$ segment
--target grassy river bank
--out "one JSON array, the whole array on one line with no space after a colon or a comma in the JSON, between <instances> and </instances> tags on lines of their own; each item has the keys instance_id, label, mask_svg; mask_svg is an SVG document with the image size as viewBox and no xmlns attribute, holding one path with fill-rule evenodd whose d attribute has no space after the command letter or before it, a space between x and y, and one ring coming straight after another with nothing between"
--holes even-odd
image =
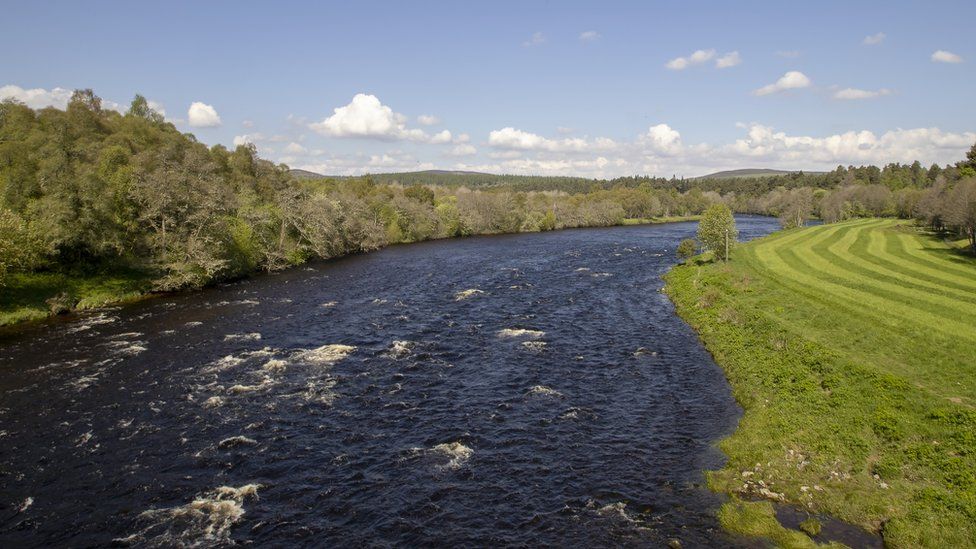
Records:
<instances>
[{"instance_id":1,"label":"grassy river bank","mask_svg":"<svg viewBox=\"0 0 976 549\"><path fill-rule=\"evenodd\" d=\"M744 413L736 432L719 444L730 459L723 469L708 473L709 486L732 497L719 513L724 527L743 534L769 537L780 546L807 546L814 542L804 534L783 528L774 518L772 502L787 503L815 514L824 513L881 534L887 547L976 547L976 269L976 260L903 220L862 219L787 231L738 246L728 264L692 262L676 267L666 276L666 289L681 316L694 327L723 370Z\"/></svg>"}]
</instances>

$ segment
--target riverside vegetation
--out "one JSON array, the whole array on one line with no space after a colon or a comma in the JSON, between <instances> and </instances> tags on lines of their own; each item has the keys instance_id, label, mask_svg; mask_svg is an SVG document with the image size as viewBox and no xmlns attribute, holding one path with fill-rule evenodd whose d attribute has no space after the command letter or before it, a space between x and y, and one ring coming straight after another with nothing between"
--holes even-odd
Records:
<instances>
[{"instance_id":1,"label":"riverside vegetation","mask_svg":"<svg viewBox=\"0 0 976 549\"><path fill-rule=\"evenodd\" d=\"M681 315L694 327L725 372L745 413L735 433L720 444L730 459L724 469L708 473L710 486L733 497L719 513L724 526L739 533L769 537L781 546L810 546L813 542L802 533L785 529L775 520L770 502L787 502L814 513L826 513L881 534L890 547L976 547L976 379L972 371L976 354L976 258L964 251L971 242L956 232L936 232L908 221L868 218L786 231L735 247L729 262L703 262L702 257L674 268L667 276L667 290Z\"/></svg>"},{"instance_id":2,"label":"riverside vegetation","mask_svg":"<svg viewBox=\"0 0 976 549\"><path fill-rule=\"evenodd\" d=\"M627 177L611 180L442 173L400 174L346 178L297 178L286 166L259 159L253 146L207 146L176 129L137 95L125 115L106 108L91 90L77 90L66 108L33 110L12 100L0 102L0 325L137 297L149 292L195 288L257 272L278 270L307 261L376 249L388 244L467 235L532 231L693 218L715 204L727 204L734 212L779 215L785 226L797 226L814 214L829 220L868 215L928 215L933 223L955 228L951 212L940 206L959 180L976 173L976 153L958 166L922 168L919 164L839 168L824 174L793 174L771 178L695 179Z\"/></svg>"}]
</instances>

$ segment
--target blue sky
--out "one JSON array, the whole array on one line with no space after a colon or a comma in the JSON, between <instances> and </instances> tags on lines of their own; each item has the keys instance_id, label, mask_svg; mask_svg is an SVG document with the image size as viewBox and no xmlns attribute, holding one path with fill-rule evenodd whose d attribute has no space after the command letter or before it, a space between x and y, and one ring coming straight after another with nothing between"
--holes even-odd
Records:
<instances>
[{"instance_id":1,"label":"blue sky","mask_svg":"<svg viewBox=\"0 0 976 549\"><path fill-rule=\"evenodd\" d=\"M150 98L180 128L208 144L254 142L262 156L331 175L436 168L515 173L608 176L639 174L692 176L720 169L747 167L822 169L844 164L956 161L976 139L976 113L971 100L976 84L976 42L970 26L976 18L975 2L405 2L165 2L6 2L0 44L0 95L19 98L32 106L63 105L69 89L91 87L110 104L127 105L136 92Z\"/></svg>"}]
</instances>

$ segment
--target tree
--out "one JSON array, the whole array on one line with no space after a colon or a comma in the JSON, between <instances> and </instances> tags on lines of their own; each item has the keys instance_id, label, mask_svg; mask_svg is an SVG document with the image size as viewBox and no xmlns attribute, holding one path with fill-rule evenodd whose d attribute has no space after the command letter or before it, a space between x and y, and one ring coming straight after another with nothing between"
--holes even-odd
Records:
<instances>
[{"instance_id":1,"label":"tree","mask_svg":"<svg viewBox=\"0 0 976 549\"><path fill-rule=\"evenodd\" d=\"M976 144L974 144L966 154L966 160L962 161L956 163L956 166L964 177L969 177L976 176Z\"/></svg>"},{"instance_id":2,"label":"tree","mask_svg":"<svg viewBox=\"0 0 976 549\"><path fill-rule=\"evenodd\" d=\"M676 254L683 262L686 261L698 253L698 243L693 239L689 238L681 241L676 249Z\"/></svg>"},{"instance_id":3,"label":"tree","mask_svg":"<svg viewBox=\"0 0 976 549\"><path fill-rule=\"evenodd\" d=\"M733 215L728 206L724 204L717 204L708 208L703 215L698 227L697 236L704 249L711 250L717 258L728 261L729 254L737 241L738 233Z\"/></svg>"},{"instance_id":4,"label":"tree","mask_svg":"<svg viewBox=\"0 0 976 549\"><path fill-rule=\"evenodd\" d=\"M976 254L976 177L971 177L957 183L949 193L945 207L945 222L967 237L971 250Z\"/></svg>"}]
</instances>

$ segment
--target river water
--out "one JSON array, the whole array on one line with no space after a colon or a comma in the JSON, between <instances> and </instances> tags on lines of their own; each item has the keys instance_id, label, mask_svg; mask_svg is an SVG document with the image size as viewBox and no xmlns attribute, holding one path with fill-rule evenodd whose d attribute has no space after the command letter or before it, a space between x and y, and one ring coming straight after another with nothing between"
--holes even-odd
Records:
<instances>
[{"instance_id":1,"label":"river water","mask_svg":"<svg viewBox=\"0 0 976 549\"><path fill-rule=\"evenodd\" d=\"M661 545L676 537L687 547L741 544L721 531L714 516L721 499L704 487L702 470L722 466L714 442L734 429L739 413L723 374L659 289L679 241L694 234L695 223L671 224L462 239L392 247L197 292L161 298L17 330L0 337L0 546L184 545L238 543L345 546L432 545ZM775 218L739 217L743 240L775 230Z\"/></svg>"}]
</instances>

